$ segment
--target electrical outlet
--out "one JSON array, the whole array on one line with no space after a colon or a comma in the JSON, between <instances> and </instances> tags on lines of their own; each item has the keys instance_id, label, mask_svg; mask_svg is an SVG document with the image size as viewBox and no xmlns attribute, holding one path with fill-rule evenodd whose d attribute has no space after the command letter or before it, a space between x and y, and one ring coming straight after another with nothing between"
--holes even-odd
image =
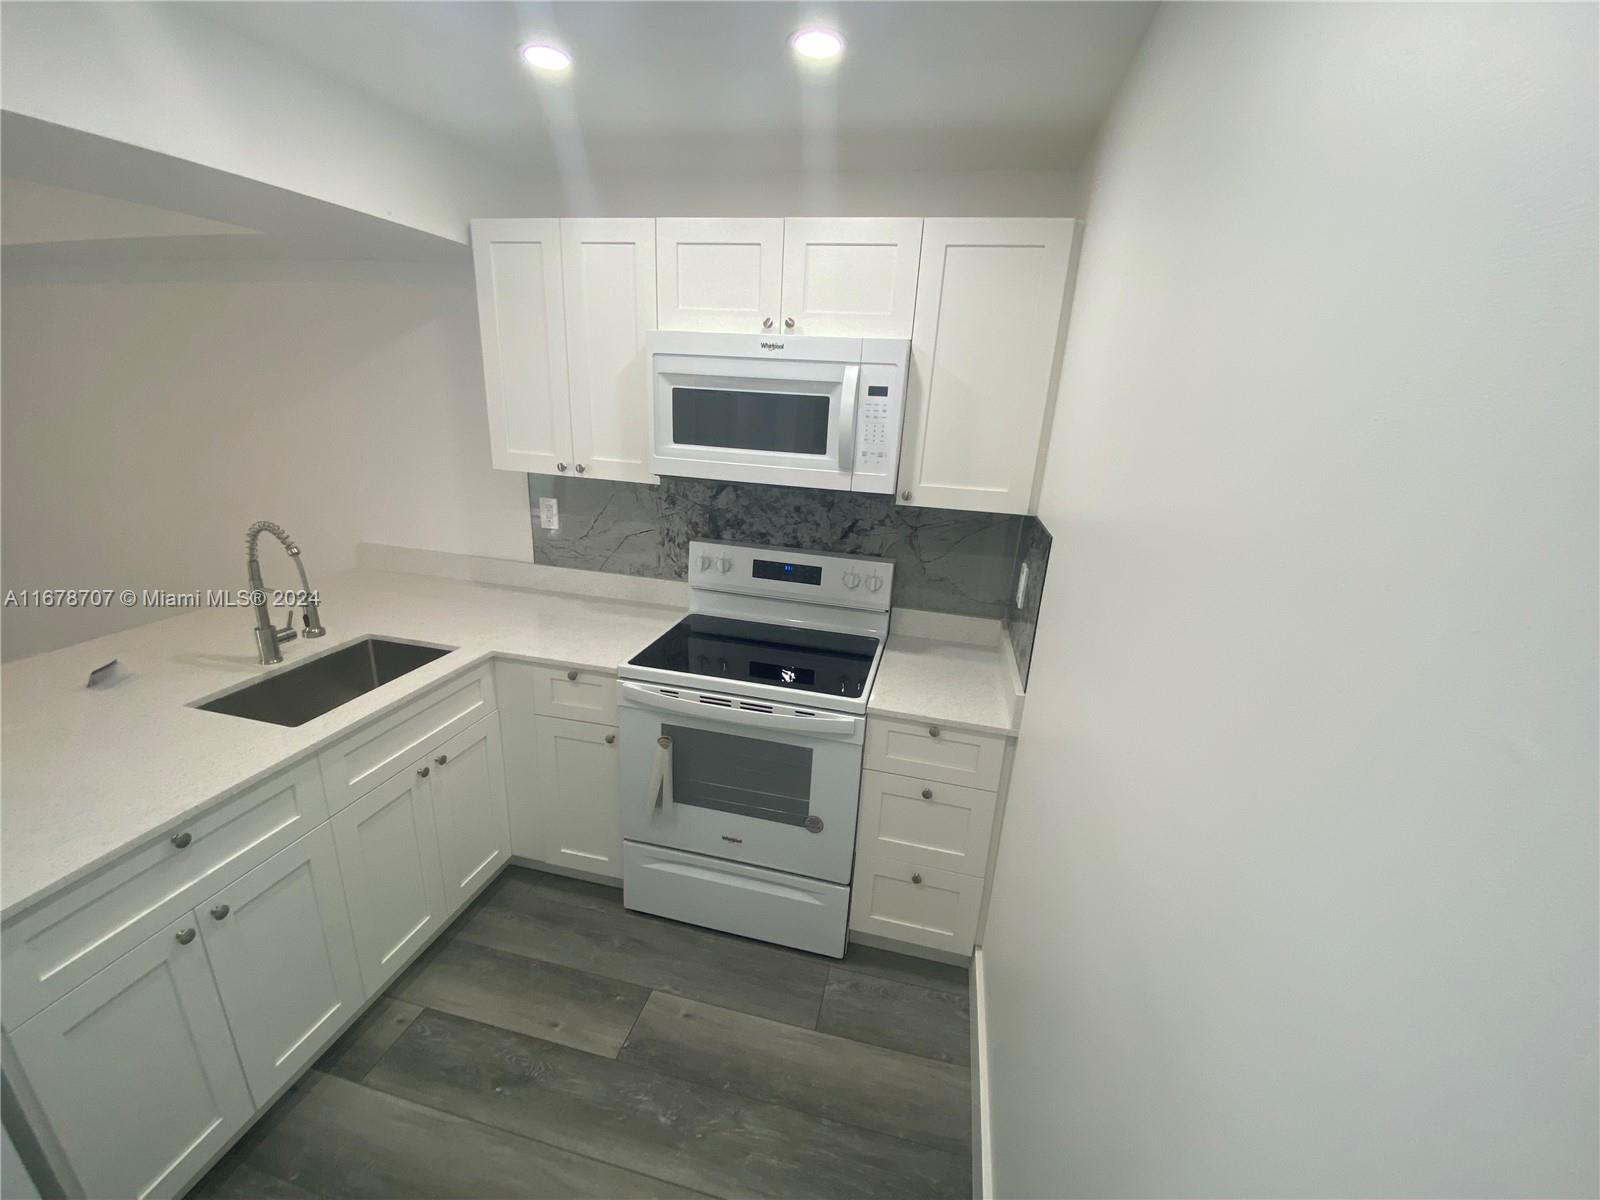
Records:
<instances>
[{"instance_id":1,"label":"electrical outlet","mask_svg":"<svg viewBox=\"0 0 1600 1200\"><path fill-rule=\"evenodd\" d=\"M559 516L557 499L553 497L541 497L539 501L540 528L551 531L559 530Z\"/></svg>"},{"instance_id":2,"label":"electrical outlet","mask_svg":"<svg viewBox=\"0 0 1600 1200\"><path fill-rule=\"evenodd\" d=\"M1019 576L1016 589L1015 601L1016 607L1020 609L1024 607L1029 575L1029 567L1027 563L1023 563L1020 568Z\"/></svg>"}]
</instances>

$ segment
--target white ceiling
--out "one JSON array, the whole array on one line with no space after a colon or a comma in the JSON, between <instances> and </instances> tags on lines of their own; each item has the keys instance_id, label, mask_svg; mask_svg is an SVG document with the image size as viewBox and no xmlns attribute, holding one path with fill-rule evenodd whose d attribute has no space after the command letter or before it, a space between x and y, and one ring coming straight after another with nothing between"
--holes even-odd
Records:
<instances>
[{"instance_id":1,"label":"white ceiling","mask_svg":"<svg viewBox=\"0 0 1600 1200\"><path fill-rule=\"evenodd\" d=\"M710 170L1064 170L1080 166L1155 8L1147 3L883 3L549 3L249 2L197 6L211 19L386 102L516 169L608 172ZM818 73L800 70L785 42L794 29L817 20L843 32L849 48L836 68ZM541 78L518 62L517 45L544 38L569 47L576 64L564 80Z\"/></svg>"}]
</instances>

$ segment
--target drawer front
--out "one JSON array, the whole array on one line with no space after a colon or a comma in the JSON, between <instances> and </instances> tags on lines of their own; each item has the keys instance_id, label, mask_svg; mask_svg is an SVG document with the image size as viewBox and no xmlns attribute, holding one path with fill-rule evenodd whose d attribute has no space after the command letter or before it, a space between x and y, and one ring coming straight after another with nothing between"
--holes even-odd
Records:
<instances>
[{"instance_id":1,"label":"drawer front","mask_svg":"<svg viewBox=\"0 0 1600 1200\"><path fill-rule=\"evenodd\" d=\"M986 872L997 794L931 780L921 780L868 770L863 775L858 853L868 852L912 863L982 877Z\"/></svg>"},{"instance_id":2,"label":"drawer front","mask_svg":"<svg viewBox=\"0 0 1600 1200\"><path fill-rule=\"evenodd\" d=\"M617 725L617 682L614 675L599 671L539 666L532 669L535 679L535 711L542 715L609 725Z\"/></svg>"},{"instance_id":3,"label":"drawer front","mask_svg":"<svg viewBox=\"0 0 1600 1200\"><path fill-rule=\"evenodd\" d=\"M320 754L319 759L330 812L335 813L407 767L432 746L461 731L496 708L491 664L486 664L467 675L439 686L396 712L359 731Z\"/></svg>"},{"instance_id":4,"label":"drawer front","mask_svg":"<svg viewBox=\"0 0 1600 1200\"><path fill-rule=\"evenodd\" d=\"M879 856L869 851L858 858L852 893L850 928L967 956L973 949L984 883L982 878Z\"/></svg>"},{"instance_id":5,"label":"drawer front","mask_svg":"<svg viewBox=\"0 0 1600 1200\"><path fill-rule=\"evenodd\" d=\"M175 832L150 841L6 927L0 950L6 1028L14 1028L206 897L235 880L328 819L328 811L316 760L310 759L199 815Z\"/></svg>"},{"instance_id":6,"label":"drawer front","mask_svg":"<svg viewBox=\"0 0 1600 1200\"><path fill-rule=\"evenodd\" d=\"M868 719L864 766L869 769L990 791L999 790L1007 739L1003 736L941 727L937 725L873 717Z\"/></svg>"}]
</instances>

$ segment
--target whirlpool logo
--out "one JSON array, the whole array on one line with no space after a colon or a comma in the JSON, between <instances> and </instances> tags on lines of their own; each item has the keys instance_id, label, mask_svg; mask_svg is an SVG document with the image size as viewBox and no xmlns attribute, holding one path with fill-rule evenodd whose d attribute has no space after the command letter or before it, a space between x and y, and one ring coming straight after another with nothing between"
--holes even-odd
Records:
<instances>
[{"instance_id":1,"label":"whirlpool logo","mask_svg":"<svg viewBox=\"0 0 1600 1200\"><path fill-rule=\"evenodd\" d=\"M763 341L759 343L762 348L768 350L782 350L786 344L779 342L773 342Z\"/></svg>"}]
</instances>

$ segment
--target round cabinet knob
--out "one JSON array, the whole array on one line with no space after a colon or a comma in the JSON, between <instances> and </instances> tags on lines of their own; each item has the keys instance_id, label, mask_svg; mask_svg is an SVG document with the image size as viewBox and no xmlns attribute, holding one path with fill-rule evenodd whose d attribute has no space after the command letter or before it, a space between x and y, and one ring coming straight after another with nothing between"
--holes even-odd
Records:
<instances>
[{"instance_id":1,"label":"round cabinet knob","mask_svg":"<svg viewBox=\"0 0 1600 1200\"><path fill-rule=\"evenodd\" d=\"M933 791L929 788L924 788L921 792L921 797L925 800L931 800L933 797Z\"/></svg>"},{"instance_id":2,"label":"round cabinet knob","mask_svg":"<svg viewBox=\"0 0 1600 1200\"><path fill-rule=\"evenodd\" d=\"M229 905L225 904L222 904L212 907L209 914L216 920L220 921L226 918L231 910Z\"/></svg>"},{"instance_id":3,"label":"round cabinet knob","mask_svg":"<svg viewBox=\"0 0 1600 1200\"><path fill-rule=\"evenodd\" d=\"M566 472L568 466L563 462L559 462L556 464L558 472Z\"/></svg>"},{"instance_id":4,"label":"round cabinet knob","mask_svg":"<svg viewBox=\"0 0 1600 1200\"><path fill-rule=\"evenodd\" d=\"M882 577L877 575L867 576L866 585L869 592L876 593L881 590L883 583Z\"/></svg>"},{"instance_id":5,"label":"round cabinet knob","mask_svg":"<svg viewBox=\"0 0 1600 1200\"><path fill-rule=\"evenodd\" d=\"M930 726L928 730L928 735L932 738L939 738L941 732L938 726Z\"/></svg>"},{"instance_id":6,"label":"round cabinet knob","mask_svg":"<svg viewBox=\"0 0 1600 1200\"><path fill-rule=\"evenodd\" d=\"M582 474L586 472L586 466L580 463L575 466L575 469L578 474Z\"/></svg>"},{"instance_id":7,"label":"round cabinet knob","mask_svg":"<svg viewBox=\"0 0 1600 1200\"><path fill-rule=\"evenodd\" d=\"M615 744L617 735L613 733L605 735L604 740L605 744L610 745Z\"/></svg>"},{"instance_id":8,"label":"round cabinet knob","mask_svg":"<svg viewBox=\"0 0 1600 1200\"><path fill-rule=\"evenodd\" d=\"M774 323L771 317L763 319L763 329L771 329Z\"/></svg>"},{"instance_id":9,"label":"round cabinet knob","mask_svg":"<svg viewBox=\"0 0 1600 1200\"><path fill-rule=\"evenodd\" d=\"M434 758L435 764L441 766L446 765L448 758L448 754L440 754Z\"/></svg>"},{"instance_id":10,"label":"round cabinet knob","mask_svg":"<svg viewBox=\"0 0 1600 1200\"><path fill-rule=\"evenodd\" d=\"M720 573L727 574L731 569L733 564L731 559L727 557L723 557L718 560L718 568Z\"/></svg>"},{"instance_id":11,"label":"round cabinet knob","mask_svg":"<svg viewBox=\"0 0 1600 1200\"><path fill-rule=\"evenodd\" d=\"M570 681L576 681L578 677L578 671L575 669L569 669L566 673L566 678Z\"/></svg>"},{"instance_id":12,"label":"round cabinet knob","mask_svg":"<svg viewBox=\"0 0 1600 1200\"><path fill-rule=\"evenodd\" d=\"M920 885L923 881L923 876L919 873L913 873L911 881L913 884Z\"/></svg>"},{"instance_id":13,"label":"round cabinet knob","mask_svg":"<svg viewBox=\"0 0 1600 1200\"><path fill-rule=\"evenodd\" d=\"M785 319L784 325L786 329L791 329L795 328L796 323L794 318L789 317Z\"/></svg>"},{"instance_id":14,"label":"round cabinet knob","mask_svg":"<svg viewBox=\"0 0 1600 1200\"><path fill-rule=\"evenodd\" d=\"M861 580L859 574L853 571L846 571L842 577L842 581L847 589L855 589L859 584Z\"/></svg>"},{"instance_id":15,"label":"round cabinet knob","mask_svg":"<svg viewBox=\"0 0 1600 1200\"><path fill-rule=\"evenodd\" d=\"M417 771L418 778L428 778L431 770L426 766L424 766Z\"/></svg>"},{"instance_id":16,"label":"round cabinet knob","mask_svg":"<svg viewBox=\"0 0 1600 1200\"><path fill-rule=\"evenodd\" d=\"M170 839L172 844L180 850L188 847L192 841L192 836L189 832L185 831L176 834Z\"/></svg>"},{"instance_id":17,"label":"round cabinet knob","mask_svg":"<svg viewBox=\"0 0 1600 1200\"><path fill-rule=\"evenodd\" d=\"M901 492L900 498L902 501L909 502L912 498L912 492L909 490L905 490Z\"/></svg>"},{"instance_id":18,"label":"round cabinet knob","mask_svg":"<svg viewBox=\"0 0 1600 1200\"><path fill-rule=\"evenodd\" d=\"M175 936L178 943L182 945L187 945L194 941L196 935L196 931L193 927L183 929L177 932Z\"/></svg>"}]
</instances>

